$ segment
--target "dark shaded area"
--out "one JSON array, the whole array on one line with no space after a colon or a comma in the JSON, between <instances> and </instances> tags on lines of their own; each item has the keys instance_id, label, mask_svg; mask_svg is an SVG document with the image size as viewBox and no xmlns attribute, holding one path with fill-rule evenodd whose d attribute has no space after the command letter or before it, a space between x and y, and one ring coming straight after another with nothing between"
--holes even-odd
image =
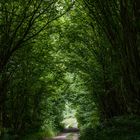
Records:
<instances>
[{"instance_id":1,"label":"dark shaded area","mask_svg":"<svg viewBox=\"0 0 140 140\"><path fill-rule=\"evenodd\" d=\"M110 140L114 139L125 140L134 139L136 140L140 138L140 55L140 0L0 0L0 139L5 140L5 139L34 140L38 140L42 138L56 135L63 130L63 134L53 139L66 139L70 132L74 134L79 133L79 129L75 128L63 129L63 124L61 123L64 118L63 113L66 103L70 102L72 107L76 110L75 116L77 120L81 135L81 140L96 140Z\"/></svg>"},{"instance_id":2,"label":"dark shaded area","mask_svg":"<svg viewBox=\"0 0 140 140\"><path fill-rule=\"evenodd\" d=\"M66 133L78 133L80 130L77 128L66 128L61 132Z\"/></svg>"}]
</instances>

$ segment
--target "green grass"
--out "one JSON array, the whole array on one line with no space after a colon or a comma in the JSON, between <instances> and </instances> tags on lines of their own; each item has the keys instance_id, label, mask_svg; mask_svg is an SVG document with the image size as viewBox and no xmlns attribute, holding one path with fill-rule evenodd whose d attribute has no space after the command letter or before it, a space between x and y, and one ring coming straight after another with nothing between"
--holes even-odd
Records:
<instances>
[{"instance_id":1,"label":"green grass","mask_svg":"<svg viewBox=\"0 0 140 140\"><path fill-rule=\"evenodd\" d=\"M36 132L32 133L25 136L21 136L23 137L19 139L21 140L41 140L46 137L48 137L46 138L53 137L54 136L58 133L50 129L48 129L44 131Z\"/></svg>"},{"instance_id":2,"label":"green grass","mask_svg":"<svg viewBox=\"0 0 140 140\"><path fill-rule=\"evenodd\" d=\"M49 137L47 138L55 136L57 133L57 132L49 128L50 129L43 130L45 131L40 131L36 132L36 130L33 131L25 135L19 136L13 136L7 133L6 132L2 138L0 138L0 140L41 140L46 137Z\"/></svg>"}]
</instances>

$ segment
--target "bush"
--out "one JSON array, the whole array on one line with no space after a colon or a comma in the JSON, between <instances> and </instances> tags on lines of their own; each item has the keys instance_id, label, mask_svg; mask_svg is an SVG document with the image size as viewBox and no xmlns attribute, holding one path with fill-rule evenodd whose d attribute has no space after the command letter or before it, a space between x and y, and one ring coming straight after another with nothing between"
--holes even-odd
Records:
<instances>
[{"instance_id":1,"label":"bush","mask_svg":"<svg viewBox=\"0 0 140 140\"><path fill-rule=\"evenodd\" d=\"M85 128L82 130L81 131L80 140L112 140L140 140L140 118L135 116L127 116L123 117L118 117L114 118L110 121L103 124L95 128Z\"/></svg>"}]
</instances>

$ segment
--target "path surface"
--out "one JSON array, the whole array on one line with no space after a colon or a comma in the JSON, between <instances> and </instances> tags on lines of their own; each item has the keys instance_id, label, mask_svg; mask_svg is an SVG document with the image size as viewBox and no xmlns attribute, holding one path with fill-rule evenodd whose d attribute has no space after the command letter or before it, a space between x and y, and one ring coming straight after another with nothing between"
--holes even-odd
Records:
<instances>
[{"instance_id":1,"label":"path surface","mask_svg":"<svg viewBox=\"0 0 140 140\"><path fill-rule=\"evenodd\" d=\"M77 131L74 131L73 129L71 130L65 130L64 133L62 133L59 135L53 138L47 138L43 140L78 140L78 135L79 135Z\"/></svg>"}]
</instances>

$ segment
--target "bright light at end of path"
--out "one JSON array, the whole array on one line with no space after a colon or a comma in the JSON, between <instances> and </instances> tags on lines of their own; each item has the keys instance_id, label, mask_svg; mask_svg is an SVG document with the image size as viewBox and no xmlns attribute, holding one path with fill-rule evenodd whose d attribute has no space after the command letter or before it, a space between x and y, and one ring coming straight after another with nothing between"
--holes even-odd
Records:
<instances>
[{"instance_id":1,"label":"bright light at end of path","mask_svg":"<svg viewBox=\"0 0 140 140\"><path fill-rule=\"evenodd\" d=\"M76 110L74 109L73 108L71 104L70 103L66 103L64 113L63 111L64 120L61 122L64 124L65 128L78 128L78 124L77 120L75 116L76 114Z\"/></svg>"}]
</instances>

